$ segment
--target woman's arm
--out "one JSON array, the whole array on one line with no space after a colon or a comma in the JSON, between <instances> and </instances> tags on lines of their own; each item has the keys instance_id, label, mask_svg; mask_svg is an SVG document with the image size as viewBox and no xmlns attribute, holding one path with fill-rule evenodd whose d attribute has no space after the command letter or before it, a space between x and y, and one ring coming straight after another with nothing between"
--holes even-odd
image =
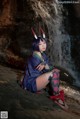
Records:
<instances>
[{"instance_id":1,"label":"woman's arm","mask_svg":"<svg viewBox=\"0 0 80 119\"><path fill-rule=\"evenodd\" d=\"M43 56L45 60L44 65L45 63L45 69L48 70L52 70L54 68L52 64L50 63L49 59L45 53L43 53Z\"/></svg>"},{"instance_id":2,"label":"woman's arm","mask_svg":"<svg viewBox=\"0 0 80 119\"><path fill-rule=\"evenodd\" d=\"M36 69L40 71L44 69L45 67L44 59L43 58L40 52L36 51L34 52L33 53L33 64L36 65ZM46 68L47 68L47 67L46 66Z\"/></svg>"}]
</instances>

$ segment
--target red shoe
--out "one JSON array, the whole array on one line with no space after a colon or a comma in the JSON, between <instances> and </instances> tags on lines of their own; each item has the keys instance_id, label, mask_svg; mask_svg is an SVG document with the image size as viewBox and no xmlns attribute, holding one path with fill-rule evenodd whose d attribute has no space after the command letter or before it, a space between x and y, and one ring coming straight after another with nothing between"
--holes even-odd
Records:
<instances>
[{"instance_id":1,"label":"red shoe","mask_svg":"<svg viewBox=\"0 0 80 119\"><path fill-rule=\"evenodd\" d=\"M59 106L64 110L67 111L68 110L68 106L67 105L64 101L64 92L65 91L61 90L59 95L56 95L50 96L50 100L51 99Z\"/></svg>"},{"instance_id":2,"label":"red shoe","mask_svg":"<svg viewBox=\"0 0 80 119\"><path fill-rule=\"evenodd\" d=\"M64 101L64 92L65 91L61 90L59 95L54 95L50 96L50 99L54 100L58 99L62 99L60 100Z\"/></svg>"}]
</instances>

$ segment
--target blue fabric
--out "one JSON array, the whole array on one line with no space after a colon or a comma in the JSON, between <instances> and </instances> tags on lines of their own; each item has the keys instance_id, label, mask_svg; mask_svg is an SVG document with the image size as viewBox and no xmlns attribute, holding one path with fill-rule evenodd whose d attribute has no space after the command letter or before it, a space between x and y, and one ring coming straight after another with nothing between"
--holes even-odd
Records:
<instances>
[{"instance_id":1,"label":"blue fabric","mask_svg":"<svg viewBox=\"0 0 80 119\"><path fill-rule=\"evenodd\" d=\"M34 55L32 55L28 60L26 68L24 77L23 82L23 88L25 88L30 91L32 92L36 92L37 91L36 84L36 78L42 74L50 70L42 69L44 70L40 71L37 69L36 68L41 62L42 64L42 60L38 57ZM43 53L42 55L44 60L45 64L49 64L49 61L46 55L46 54Z\"/></svg>"}]
</instances>

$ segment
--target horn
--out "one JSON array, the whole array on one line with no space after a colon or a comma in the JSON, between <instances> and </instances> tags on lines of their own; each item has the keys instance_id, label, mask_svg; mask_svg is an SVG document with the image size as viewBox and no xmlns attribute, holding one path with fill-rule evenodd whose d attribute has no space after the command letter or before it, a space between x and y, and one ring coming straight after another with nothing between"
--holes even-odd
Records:
<instances>
[{"instance_id":1,"label":"horn","mask_svg":"<svg viewBox=\"0 0 80 119\"><path fill-rule=\"evenodd\" d=\"M36 40L38 38L33 29L34 28L31 28L33 35L35 38Z\"/></svg>"},{"instance_id":2,"label":"horn","mask_svg":"<svg viewBox=\"0 0 80 119\"><path fill-rule=\"evenodd\" d=\"M40 31L42 32L43 36L44 39L46 37L44 32L42 28L40 26Z\"/></svg>"}]
</instances>

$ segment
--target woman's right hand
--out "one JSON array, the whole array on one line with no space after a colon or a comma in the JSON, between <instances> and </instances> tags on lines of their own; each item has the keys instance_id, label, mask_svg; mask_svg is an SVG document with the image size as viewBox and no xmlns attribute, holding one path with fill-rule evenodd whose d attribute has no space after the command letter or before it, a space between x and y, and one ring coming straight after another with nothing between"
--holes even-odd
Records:
<instances>
[{"instance_id":1,"label":"woman's right hand","mask_svg":"<svg viewBox=\"0 0 80 119\"><path fill-rule=\"evenodd\" d=\"M42 63L40 63L36 68L37 70L42 71L45 67L46 66Z\"/></svg>"}]
</instances>

